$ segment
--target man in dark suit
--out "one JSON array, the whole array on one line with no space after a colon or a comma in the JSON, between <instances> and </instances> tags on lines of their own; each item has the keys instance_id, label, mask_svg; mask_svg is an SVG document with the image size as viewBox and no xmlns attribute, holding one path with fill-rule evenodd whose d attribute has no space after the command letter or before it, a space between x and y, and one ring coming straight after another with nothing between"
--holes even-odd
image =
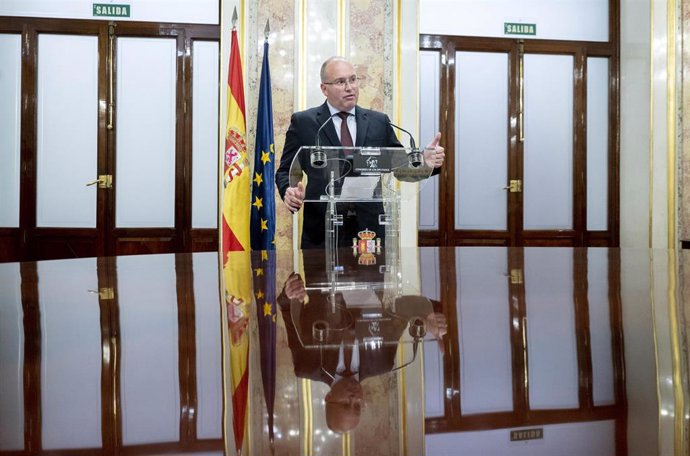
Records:
<instances>
[{"instance_id":1,"label":"man in dark suit","mask_svg":"<svg viewBox=\"0 0 690 456\"><path fill-rule=\"evenodd\" d=\"M362 302L362 295L338 291L332 294L326 291L329 281L323 268L325 259L319 254L310 253L304 260L304 270L308 280L307 287L299 274L292 274L287 280L277 300L285 325L296 376L326 383L330 388L324 399L327 425L334 432L347 432L357 426L365 399L361 383L366 378L390 373L395 369L397 348L406 327L415 338L415 346L420 343L425 331L437 339L443 348L442 337L447 331L446 317L433 307L440 307L440 303L433 303L423 296L402 296L395 299L394 308L387 308L382 302L384 278L377 265L361 265L351 256L346 259L342 281L369 285L370 297Z\"/></svg>"},{"instance_id":2,"label":"man in dark suit","mask_svg":"<svg viewBox=\"0 0 690 456\"><path fill-rule=\"evenodd\" d=\"M324 193L324 189L328 182L326 178L310 175L307 190L301 182L295 187L290 186L290 167L297 152L302 146L314 146L319 128L324 127L319 134L320 144L324 146L389 147L402 147L395 134L387 115L357 106L359 91L359 79L352 64L342 57L331 57L323 63L320 74L321 82L320 87L327 101L320 106L293 114L286 138L282 157L276 175L276 183L281 197L292 213L300 209L306 196L310 199L315 198ZM320 248L324 246L325 231L324 218L327 203L310 203L305 210L303 221L302 248ZM346 234L366 229L372 230L381 238L384 231L378 226L378 216L379 210L371 205L357 204L355 217L349 219L358 226L343 229ZM444 149L438 145L441 133L437 133L429 147L436 149L431 166L438 168L442 165L444 158ZM340 238L340 245L347 245L352 242L346 235ZM305 162L301 169L308 168Z\"/></svg>"}]
</instances>

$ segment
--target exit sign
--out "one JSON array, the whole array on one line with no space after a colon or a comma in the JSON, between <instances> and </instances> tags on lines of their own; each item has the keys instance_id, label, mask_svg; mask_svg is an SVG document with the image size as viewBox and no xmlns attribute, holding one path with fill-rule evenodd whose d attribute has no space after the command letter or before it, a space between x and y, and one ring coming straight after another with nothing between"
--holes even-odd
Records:
<instances>
[{"instance_id":1,"label":"exit sign","mask_svg":"<svg viewBox=\"0 0 690 456\"><path fill-rule=\"evenodd\" d=\"M99 4L93 3L93 17L130 17L131 11L131 5L119 4Z\"/></svg>"},{"instance_id":2,"label":"exit sign","mask_svg":"<svg viewBox=\"0 0 690 456\"><path fill-rule=\"evenodd\" d=\"M514 23L504 22L504 35L536 35L536 24L524 23Z\"/></svg>"}]
</instances>

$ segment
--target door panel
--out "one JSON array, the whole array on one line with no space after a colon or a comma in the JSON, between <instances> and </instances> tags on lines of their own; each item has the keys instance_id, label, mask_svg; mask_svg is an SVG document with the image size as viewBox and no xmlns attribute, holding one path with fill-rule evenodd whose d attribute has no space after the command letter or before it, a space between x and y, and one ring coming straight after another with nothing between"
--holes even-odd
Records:
<instances>
[{"instance_id":1,"label":"door panel","mask_svg":"<svg viewBox=\"0 0 690 456\"><path fill-rule=\"evenodd\" d=\"M615 378L613 354L613 350L607 350L614 338L611 327L612 323L612 314L609 304L609 295L608 284L610 273L607 250L593 248L588 250L587 293L589 330L592 350L592 401L595 406L614 404L616 399L615 394Z\"/></svg>"},{"instance_id":2,"label":"door panel","mask_svg":"<svg viewBox=\"0 0 690 456\"><path fill-rule=\"evenodd\" d=\"M510 330L511 323L509 291L506 275L508 268L506 252L503 248L482 247L458 250L456 267L458 288L457 297L460 364L460 390L462 415L508 411L513 411L513 375L511 337ZM482 334L494 334L490 339L480 337Z\"/></svg>"},{"instance_id":3,"label":"door panel","mask_svg":"<svg viewBox=\"0 0 690 456\"><path fill-rule=\"evenodd\" d=\"M419 59L420 71L420 120L419 131L421 135L429 135L439 131L440 91L440 53L436 51L421 51ZM440 221L438 208L439 190L439 176L433 176L420 188L419 202L432 202L432 204L419 204L419 230L438 230Z\"/></svg>"},{"instance_id":4,"label":"door panel","mask_svg":"<svg viewBox=\"0 0 690 456\"><path fill-rule=\"evenodd\" d=\"M444 370L444 354L440 349L438 341L431 339L426 339L423 344L424 384L425 382L424 413L425 417L439 417L444 416L444 408L445 394L443 368ZM439 248L427 248L419 251L421 290L423 295L433 300L439 301L443 299L439 264L440 258Z\"/></svg>"},{"instance_id":5,"label":"door panel","mask_svg":"<svg viewBox=\"0 0 690 456\"><path fill-rule=\"evenodd\" d=\"M437 117L447 153L439 192L423 200L432 200L439 213L438 231L420 232L420 244L427 245L587 246L616 246L618 241L618 146L617 142L618 120L615 104L617 97L615 43L606 43L482 38L463 36L421 35L419 52L430 62L420 61L420 80L425 86L438 76L439 99L437 115L430 108L434 90L424 87L420 92L422 105L420 126L429 124ZM431 56L439 55L440 71L435 70ZM428 207L420 215L420 229L425 214L434 212Z\"/></svg>"},{"instance_id":6,"label":"door panel","mask_svg":"<svg viewBox=\"0 0 690 456\"><path fill-rule=\"evenodd\" d=\"M608 92L609 58L592 57L587 59L587 200L587 229L591 231L608 229L608 156L609 132L607 126L609 111Z\"/></svg>"},{"instance_id":7,"label":"door panel","mask_svg":"<svg viewBox=\"0 0 690 456\"><path fill-rule=\"evenodd\" d=\"M0 60L3 64L0 68L0 100L4 100L0 104L0 165L0 218L0 227L19 227L20 185L20 117L21 75L21 36L17 34L0 34Z\"/></svg>"},{"instance_id":8,"label":"door panel","mask_svg":"<svg viewBox=\"0 0 690 456\"><path fill-rule=\"evenodd\" d=\"M573 301L562 299L554 300L553 296L574 296L573 281L573 255L570 248L543 248L525 250L524 267L525 297L526 302L529 400L529 407L533 410L541 409L578 408L579 404L578 387L578 362L575 323L575 306Z\"/></svg>"},{"instance_id":9,"label":"door panel","mask_svg":"<svg viewBox=\"0 0 690 456\"><path fill-rule=\"evenodd\" d=\"M39 34L37 112L37 169L36 184L37 192L36 221L37 227L84 228L96 228L97 185L86 186L97 178L98 144L97 140L98 110L98 36Z\"/></svg>"},{"instance_id":10,"label":"door panel","mask_svg":"<svg viewBox=\"0 0 690 456\"><path fill-rule=\"evenodd\" d=\"M174 442L180 439L180 397L178 303L175 287L169 285L176 282L175 259L173 255L138 256L117 257L119 306L122 359L121 396L122 400L122 444L131 445L158 442ZM154 369L141 370L139 365L155 366ZM156 324L153 328L149 322L156 320Z\"/></svg>"},{"instance_id":11,"label":"door panel","mask_svg":"<svg viewBox=\"0 0 690 456\"><path fill-rule=\"evenodd\" d=\"M197 410L195 410L197 423L196 434L198 438L222 439L223 435L222 423L223 419L222 348L217 342L222 338L221 328L219 324L218 299L219 282L218 267L218 257L214 251L203 255L195 255L193 259L193 269L194 313L197 382L196 383Z\"/></svg>"},{"instance_id":12,"label":"door panel","mask_svg":"<svg viewBox=\"0 0 690 456\"><path fill-rule=\"evenodd\" d=\"M118 38L117 43L116 183L115 188L116 228L142 227L163 227L170 228L175 226L176 76L176 39Z\"/></svg>"},{"instance_id":13,"label":"door panel","mask_svg":"<svg viewBox=\"0 0 690 456\"><path fill-rule=\"evenodd\" d=\"M25 427L24 408L24 388L23 371L25 348L25 340L22 324L24 313L22 307L20 266L16 263L9 264L0 264L0 287L6 300L0 308L0 357L3 367L0 371L0 384L3 388L3 392L0 396L0 421L3 427L0 437L0 451L24 450L24 441L23 437Z\"/></svg>"},{"instance_id":14,"label":"door panel","mask_svg":"<svg viewBox=\"0 0 690 456\"><path fill-rule=\"evenodd\" d=\"M527 54L524 58L525 127L524 156L524 230L568 230L573 228L573 57L560 55L541 55Z\"/></svg>"},{"instance_id":15,"label":"door panel","mask_svg":"<svg viewBox=\"0 0 690 456\"><path fill-rule=\"evenodd\" d=\"M198 41L193 44L194 51L193 66L193 95L194 99L192 135L192 229L216 229L218 214L218 191L217 187L218 171L218 107L219 87L217 83L219 46L216 42Z\"/></svg>"},{"instance_id":16,"label":"door panel","mask_svg":"<svg viewBox=\"0 0 690 456\"><path fill-rule=\"evenodd\" d=\"M102 444L101 409L101 373L102 361L99 298L99 285L94 257L70 261L55 261L38 263L38 294L40 298L41 328L41 411L42 447L47 450L62 450L76 448L100 448Z\"/></svg>"},{"instance_id":17,"label":"door panel","mask_svg":"<svg viewBox=\"0 0 690 456\"><path fill-rule=\"evenodd\" d=\"M455 229L488 230L507 230L507 191L503 188L507 185L508 169L507 153L508 149L508 86L508 53L456 52L456 112L455 123L456 141L455 154L457 158L454 173L457 177L455 187Z\"/></svg>"}]
</instances>

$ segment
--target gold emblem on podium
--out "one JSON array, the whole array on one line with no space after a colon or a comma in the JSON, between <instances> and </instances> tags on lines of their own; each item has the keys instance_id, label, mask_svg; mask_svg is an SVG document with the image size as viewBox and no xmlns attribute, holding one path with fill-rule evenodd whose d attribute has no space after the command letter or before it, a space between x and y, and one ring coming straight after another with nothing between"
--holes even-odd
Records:
<instances>
[{"instance_id":1,"label":"gold emblem on podium","mask_svg":"<svg viewBox=\"0 0 690 456\"><path fill-rule=\"evenodd\" d=\"M353 255L358 258L358 264L363 265L376 265L376 255L381 252L381 239L376 237L376 233L368 229L358 232L358 238L353 238Z\"/></svg>"}]
</instances>

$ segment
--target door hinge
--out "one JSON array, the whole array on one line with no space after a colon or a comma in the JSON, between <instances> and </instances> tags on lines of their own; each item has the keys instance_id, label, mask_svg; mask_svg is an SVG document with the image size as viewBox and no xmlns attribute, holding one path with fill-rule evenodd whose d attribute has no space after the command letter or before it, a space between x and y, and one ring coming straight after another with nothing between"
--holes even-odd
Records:
<instances>
[{"instance_id":1,"label":"door hinge","mask_svg":"<svg viewBox=\"0 0 690 456\"><path fill-rule=\"evenodd\" d=\"M114 289L112 288L99 288L99 299L104 300L110 300L114 299Z\"/></svg>"},{"instance_id":2,"label":"door hinge","mask_svg":"<svg viewBox=\"0 0 690 456\"><path fill-rule=\"evenodd\" d=\"M523 282L523 271L520 269L511 269L510 274L510 278L511 284L522 284Z\"/></svg>"},{"instance_id":3,"label":"door hinge","mask_svg":"<svg viewBox=\"0 0 690 456\"><path fill-rule=\"evenodd\" d=\"M519 180L510 180L508 186L504 187L505 190L509 190L512 193L518 193L522 192L522 184L521 180L517 179Z\"/></svg>"}]
</instances>

